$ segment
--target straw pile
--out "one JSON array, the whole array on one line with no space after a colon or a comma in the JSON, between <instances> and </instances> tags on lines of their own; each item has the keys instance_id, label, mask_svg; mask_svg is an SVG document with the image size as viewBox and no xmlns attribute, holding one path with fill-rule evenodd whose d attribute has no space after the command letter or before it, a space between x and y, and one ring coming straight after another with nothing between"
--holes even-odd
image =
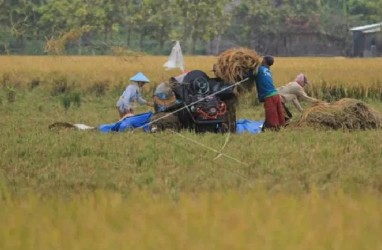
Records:
<instances>
[{"instance_id":1,"label":"straw pile","mask_svg":"<svg viewBox=\"0 0 382 250\"><path fill-rule=\"evenodd\" d=\"M320 103L304 111L298 123L298 126L305 126L322 127L330 129L346 129L350 130L359 129L365 130L366 129L376 129L381 127L381 115L369 107L361 101L353 99L345 98L333 103Z\"/></svg>"},{"instance_id":2,"label":"straw pile","mask_svg":"<svg viewBox=\"0 0 382 250\"><path fill-rule=\"evenodd\" d=\"M250 70L255 71L257 70L260 64L260 56L253 50L246 48L234 48L225 51L219 55L217 64L215 66L215 72L216 76L224 80L225 82L233 84L244 79Z\"/></svg>"}]
</instances>

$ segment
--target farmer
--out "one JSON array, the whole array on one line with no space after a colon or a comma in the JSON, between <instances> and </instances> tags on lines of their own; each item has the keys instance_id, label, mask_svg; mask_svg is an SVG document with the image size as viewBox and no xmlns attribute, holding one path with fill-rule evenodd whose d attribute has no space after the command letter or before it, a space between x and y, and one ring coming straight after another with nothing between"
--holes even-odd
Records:
<instances>
[{"instance_id":1,"label":"farmer","mask_svg":"<svg viewBox=\"0 0 382 250\"><path fill-rule=\"evenodd\" d=\"M274 58L271 56L264 56L262 63L258 70L257 74L255 75L255 79L258 96L260 102L264 102L265 116L264 129L270 129L277 130L281 127L285 125L285 118L284 113L285 113L284 109L282 105L281 98L277 90L274 85L270 68L274 62Z\"/></svg>"},{"instance_id":2,"label":"farmer","mask_svg":"<svg viewBox=\"0 0 382 250\"><path fill-rule=\"evenodd\" d=\"M301 73L301 74L297 75L296 79L293 81L277 89L277 90L281 96L282 100L284 104L291 102L292 102L297 109L297 110L301 112L304 110L303 109L300 104L298 99L303 100L305 100L313 103L322 102L319 100L308 96L304 90L304 88L308 83L308 81L305 75Z\"/></svg>"},{"instance_id":3,"label":"farmer","mask_svg":"<svg viewBox=\"0 0 382 250\"><path fill-rule=\"evenodd\" d=\"M213 72L214 72L215 77L219 79L222 79L216 74L218 74L217 71L217 64L213 64L212 71Z\"/></svg>"},{"instance_id":4,"label":"farmer","mask_svg":"<svg viewBox=\"0 0 382 250\"><path fill-rule=\"evenodd\" d=\"M118 109L120 118L122 118L126 116L130 116L134 115L134 103L136 100L139 104L144 105L152 106L154 105L150 102L149 102L142 98L141 93L142 88L144 84L149 83L149 79L142 73L140 72L130 78L131 83L128 85L123 93L120 97L116 105L117 109Z\"/></svg>"},{"instance_id":5,"label":"farmer","mask_svg":"<svg viewBox=\"0 0 382 250\"><path fill-rule=\"evenodd\" d=\"M171 84L167 82L163 82L158 85L155 90L153 98L154 102L154 106L155 112L163 112L168 111L168 109L176 105L177 104L179 104L179 100L177 100L175 94L172 90L171 88Z\"/></svg>"}]
</instances>

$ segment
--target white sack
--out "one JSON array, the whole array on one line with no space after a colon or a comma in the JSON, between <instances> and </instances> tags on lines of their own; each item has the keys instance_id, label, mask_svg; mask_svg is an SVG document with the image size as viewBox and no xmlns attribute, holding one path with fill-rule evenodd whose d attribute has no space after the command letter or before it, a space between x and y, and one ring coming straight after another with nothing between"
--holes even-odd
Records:
<instances>
[{"instance_id":1,"label":"white sack","mask_svg":"<svg viewBox=\"0 0 382 250\"><path fill-rule=\"evenodd\" d=\"M184 70L184 62L181 47L179 41L176 41L176 43L172 49L172 51L167 62L163 65L166 69L167 70L178 68L180 68L183 72Z\"/></svg>"}]
</instances>

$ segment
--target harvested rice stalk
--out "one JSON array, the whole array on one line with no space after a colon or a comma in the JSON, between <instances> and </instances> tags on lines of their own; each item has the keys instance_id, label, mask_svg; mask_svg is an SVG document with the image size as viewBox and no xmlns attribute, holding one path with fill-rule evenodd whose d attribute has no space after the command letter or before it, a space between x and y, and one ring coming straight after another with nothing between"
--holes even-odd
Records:
<instances>
[{"instance_id":1,"label":"harvested rice stalk","mask_svg":"<svg viewBox=\"0 0 382 250\"><path fill-rule=\"evenodd\" d=\"M260 56L253 50L246 48L234 48L225 51L219 55L217 64L215 66L215 72L216 76L224 80L225 82L233 84L244 79L246 75L250 70L257 71L260 64Z\"/></svg>"},{"instance_id":2,"label":"harvested rice stalk","mask_svg":"<svg viewBox=\"0 0 382 250\"><path fill-rule=\"evenodd\" d=\"M332 129L346 129L350 130L359 129L376 129L381 127L381 114L380 114L369 107L361 101L355 99L345 98L333 103L320 103L305 110L302 115L297 125L298 126L305 126L322 127Z\"/></svg>"}]
</instances>

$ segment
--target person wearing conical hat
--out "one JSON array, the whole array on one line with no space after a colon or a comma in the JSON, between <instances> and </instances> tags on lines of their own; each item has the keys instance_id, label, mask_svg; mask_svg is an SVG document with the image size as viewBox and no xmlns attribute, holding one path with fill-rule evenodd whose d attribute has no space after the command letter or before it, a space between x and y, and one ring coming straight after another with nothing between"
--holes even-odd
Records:
<instances>
[{"instance_id":1,"label":"person wearing conical hat","mask_svg":"<svg viewBox=\"0 0 382 250\"><path fill-rule=\"evenodd\" d=\"M142 73L140 72L130 78L131 83L128 85L120 97L116 105L117 109L118 109L120 118L122 118L126 116L130 116L134 115L134 112L135 102L137 102L142 105L144 105L153 106L152 102L149 102L144 99L143 99L141 94L142 88L145 84L150 82L149 79Z\"/></svg>"}]
</instances>

